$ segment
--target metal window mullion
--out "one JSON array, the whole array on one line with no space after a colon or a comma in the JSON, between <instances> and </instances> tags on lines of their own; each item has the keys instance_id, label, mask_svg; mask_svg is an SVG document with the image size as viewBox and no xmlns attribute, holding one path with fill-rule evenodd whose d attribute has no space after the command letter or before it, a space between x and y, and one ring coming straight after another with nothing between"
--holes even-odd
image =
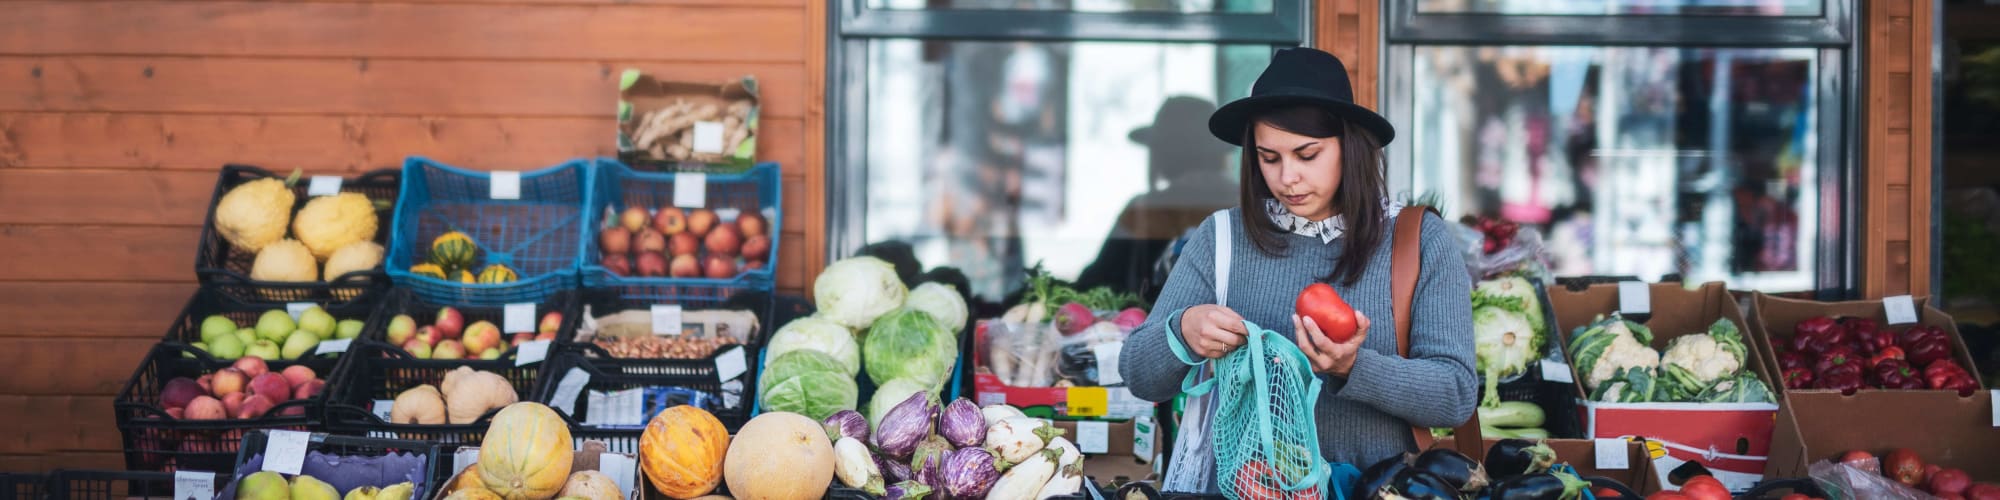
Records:
<instances>
[{"instance_id":1,"label":"metal window mullion","mask_svg":"<svg viewBox=\"0 0 2000 500\"><path fill-rule=\"evenodd\" d=\"M1630 15L1418 14L1415 0L1386 0L1389 4L1385 32L1388 44L1571 45L1620 46L1661 45L1700 47L1800 46L1821 47L1847 46L1854 38L1850 0L1825 0L1820 16Z\"/></svg>"},{"instance_id":2,"label":"metal window mullion","mask_svg":"<svg viewBox=\"0 0 2000 500\"><path fill-rule=\"evenodd\" d=\"M1084 13L1044 11L935 10L928 11L869 9L844 18L840 31L848 39L896 38L901 39L1041 41L1124 41L1235 44L1298 44L1304 37L1303 24L1297 16L1273 14L1189 14L1154 12L1114 13Z\"/></svg>"}]
</instances>

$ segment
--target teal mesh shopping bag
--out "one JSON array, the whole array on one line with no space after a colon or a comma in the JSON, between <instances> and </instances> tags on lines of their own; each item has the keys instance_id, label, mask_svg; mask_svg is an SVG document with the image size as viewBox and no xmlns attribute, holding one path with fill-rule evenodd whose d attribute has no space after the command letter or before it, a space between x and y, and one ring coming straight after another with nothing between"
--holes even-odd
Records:
<instances>
[{"instance_id":1,"label":"teal mesh shopping bag","mask_svg":"<svg viewBox=\"0 0 2000 500\"><path fill-rule=\"evenodd\" d=\"M1211 362L1194 356L1178 343L1169 342L1176 356L1189 365L1212 364L1213 378L1199 381L1192 373L1183 383L1183 391L1191 395L1211 394L1215 412L1208 433L1215 466L1214 482L1223 495L1231 499L1258 500L1341 498L1339 490L1328 496L1331 465L1320 455L1314 406L1323 386L1302 352L1280 334L1246 321L1247 345Z\"/></svg>"}]
</instances>

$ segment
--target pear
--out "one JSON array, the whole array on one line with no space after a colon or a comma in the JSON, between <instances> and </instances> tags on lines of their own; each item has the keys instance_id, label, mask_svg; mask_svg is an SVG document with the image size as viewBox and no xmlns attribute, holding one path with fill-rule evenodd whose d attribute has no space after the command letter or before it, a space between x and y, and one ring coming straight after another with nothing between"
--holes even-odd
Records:
<instances>
[{"instance_id":1,"label":"pear","mask_svg":"<svg viewBox=\"0 0 2000 500\"><path fill-rule=\"evenodd\" d=\"M383 489L371 486L364 486L353 489L344 496L343 500L376 500Z\"/></svg>"},{"instance_id":2,"label":"pear","mask_svg":"<svg viewBox=\"0 0 2000 500\"><path fill-rule=\"evenodd\" d=\"M293 479L290 490L290 500L341 500L339 493L331 485L310 476L300 475Z\"/></svg>"},{"instance_id":3,"label":"pear","mask_svg":"<svg viewBox=\"0 0 2000 500\"><path fill-rule=\"evenodd\" d=\"M381 489L375 496L375 500L408 500L415 494L413 483L409 482L404 482Z\"/></svg>"},{"instance_id":4,"label":"pear","mask_svg":"<svg viewBox=\"0 0 2000 500\"><path fill-rule=\"evenodd\" d=\"M265 471L253 474L242 479L237 487L237 500L285 500L291 497L290 488L283 476L275 472Z\"/></svg>"}]
</instances>

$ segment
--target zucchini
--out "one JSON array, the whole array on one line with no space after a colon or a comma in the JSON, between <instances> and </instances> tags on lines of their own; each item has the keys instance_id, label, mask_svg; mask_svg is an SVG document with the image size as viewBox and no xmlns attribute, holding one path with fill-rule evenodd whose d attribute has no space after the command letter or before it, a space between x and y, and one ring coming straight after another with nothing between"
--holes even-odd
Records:
<instances>
[{"instance_id":1,"label":"zucchini","mask_svg":"<svg viewBox=\"0 0 2000 500\"><path fill-rule=\"evenodd\" d=\"M1502 428L1539 427L1545 423L1546 417L1544 410L1532 403L1517 401L1508 401L1490 407L1482 406L1477 409L1480 423Z\"/></svg>"}]
</instances>

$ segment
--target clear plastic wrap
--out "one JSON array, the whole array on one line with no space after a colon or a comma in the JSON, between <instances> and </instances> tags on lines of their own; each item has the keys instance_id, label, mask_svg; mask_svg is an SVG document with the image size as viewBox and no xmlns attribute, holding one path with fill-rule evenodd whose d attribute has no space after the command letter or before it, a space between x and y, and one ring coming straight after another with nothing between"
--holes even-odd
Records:
<instances>
[{"instance_id":1,"label":"clear plastic wrap","mask_svg":"<svg viewBox=\"0 0 2000 500\"><path fill-rule=\"evenodd\" d=\"M1003 320L988 320L987 327L983 370L995 375L1006 385L1020 387L1097 386L1103 378L1097 354L1105 349L1117 350L1130 332L1102 315L1098 322L1078 333L1065 336L1051 323L1025 323Z\"/></svg>"},{"instance_id":2,"label":"clear plastic wrap","mask_svg":"<svg viewBox=\"0 0 2000 500\"><path fill-rule=\"evenodd\" d=\"M1888 479L1877 472L1855 467L1851 465L1822 460L1809 466L1808 474L1828 495L1829 500L1935 500L1938 498Z\"/></svg>"},{"instance_id":3,"label":"clear plastic wrap","mask_svg":"<svg viewBox=\"0 0 2000 500\"><path fill-rule=\"evenodd\" d=\"M1539 230L1523 227L1517 231L1510 245L1489 254L1484 251L1485 235L1477 229L1463 225L1453 225L1454 232L1460 242L1468 272L1476 280L1489 279L1499 275L1520 272L1539 282L1547 275L1546 261L1547 257Z\"/></svg>"}]
</instances>

